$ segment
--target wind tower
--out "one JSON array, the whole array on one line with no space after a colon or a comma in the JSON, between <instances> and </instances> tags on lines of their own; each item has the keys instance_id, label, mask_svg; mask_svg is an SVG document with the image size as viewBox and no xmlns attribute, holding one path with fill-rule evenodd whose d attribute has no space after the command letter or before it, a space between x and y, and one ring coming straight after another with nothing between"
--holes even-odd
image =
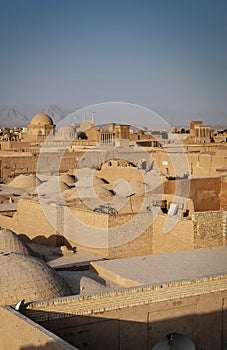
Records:
<instances>
[{"instance_id":1,"label":"wind tower","mask_svg":"<svg viewBox=\"0 0 227 350\"><path fill-rule=\"evenodd\" d=\"M92 112L92 120L91 121L94 126L95 124L95 120L96 112Z\"/></svg>"}]
</instances>

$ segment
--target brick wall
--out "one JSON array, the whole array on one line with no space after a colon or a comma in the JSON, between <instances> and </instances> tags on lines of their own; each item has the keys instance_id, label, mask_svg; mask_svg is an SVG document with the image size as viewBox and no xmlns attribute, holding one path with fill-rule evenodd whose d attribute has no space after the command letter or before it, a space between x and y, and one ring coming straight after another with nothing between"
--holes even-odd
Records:
<instances>
[{"instance_id":1,"label":"brick wall","mask_svg":"<svg viewBox=\"0 0 227 350\"><path fill-rule=\"evenodd\" d=\"M193 222L194 226L194 248L212 247L225 245L226 229L226 212L222 211L210 211L208 212L195 212L192 217Z\"/></svg>"},{"instance_id":2,"label":"brick wall","mask_svg":"<svg viewBox=\"0 0 227 350\"><path fill-rule=\"evenodd\" d=\"M109 246L108 257L111 259L116 258L138 256L145 255L153 253L152 243L153 239L153 217L151 213L137 213L136 215L130 214L126 214L114 216L109 215Z\"/></svg>"},{"instance_id":3,"label":"brick wall","mask_svg":"<svg viewBox=\"0 0 227 350\"><path fill-rule=\"evenodd\" d=\"M52 299L45 301L31 303L22 313L36 322L41 322L70 317L74 315L89 315L107 311L120 310L123 308L134 307L140 305L144 305L158 303L164 301L187 298L223 291L227 292L227 275L219 275L217 276L206 277L196 280L187 280L183 281L166 283L161 285L156 285L140 287L135 287L118 291L108 292L100 294L78 296L74 296ZM209 307L207 304L207 311L209 311Z\"/></svg>"},{"instance_id":4,"label":"brick wall","mask_svg":"<svg viewBox=\"0 0 227 350\"><path fill-rule=\"evenodd\" d=\"M227 342L226 333L223 334L223 329L227 329L226 305L227 295L227 274L213 277L208 277L197 280L183 281L153 286L136 287L115 292L110 292L95 295L75 296L33 303L23 312L30 318L81 349L121 349L151 349L161 339L174 331L185 335L193 341L197 349L203 348L207 350L220 349Z\"/></svg>"}]
</instances>

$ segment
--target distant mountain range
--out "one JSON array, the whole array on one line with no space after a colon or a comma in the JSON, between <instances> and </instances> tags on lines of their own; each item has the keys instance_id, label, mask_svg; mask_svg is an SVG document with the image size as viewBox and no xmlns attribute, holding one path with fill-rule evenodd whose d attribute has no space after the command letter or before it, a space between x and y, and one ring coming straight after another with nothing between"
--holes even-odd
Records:
<instances>
[{"instance_id":1,"label":"distant mountain range","mask_svg":"<svg viewBox=\"0 0 227 350\"><path fill-rule=\"evenodd\" d=\"M68 115L79 109L77 108L63 108L55 105L51 105L43 107L31 105L11 106L4 106L0 106L0 127L13 127L17 126L22 127L22 126L26 127L34 115L41 112L47 113L53 120L56 125L60 122ZM227 112L221 111L216 109L204 111L199 111L198 113L192 112L187 112L176 110L172 110L162 107L149 108L157 113L171 126L175 126L181 128L189 128L190 120L202 120L206 124L210 124L213 129L223 129L227 127ZM133 126L141 128L145 127L153 129L156 127L153 123L151 126L149 120L139 120L133 117L126 123L130 123ZM108 120L108 115L106 115L106 120L101 121L101 123L109 122L112 120ZM120 117L117 121L122 123L127 122ZM99 114L97 110L97 124L99 124ZM83 113L80 113L80 119L83 118ZM75 122L75 118L71 119ZM67 123L71 120L67 119ZM155 129L158 129L158 124Z\"/></svg>"},{"instance_id":2,"label":"distant mountain range","mask_svg":"<svg viewBox=\"0 0 227 350\"><path fill-rule=\"evenodd\" d=\"M21 126L25 126L29 123L29 119L23 114L13 108L12 108L5 106L0 106L0 127L6 127Z\"/></svg>"},{"instance_id":3,"label":"distant mountain range","mask_svg":"<svg viewBox=\"0 0 227 350\"><path fill-rule=\"evenodd\" d=\"M41 108L36 106L31 106L27 105L25 106L0 106L0 127L14 127L16 126L21 127L25 127L29 124L32 117L38 113L43 112L47 113L53 120L55 124L59 123L62 120L68 115L75 109L64 109L54 105L49 106Z\"/></svg>"}]
</instances>

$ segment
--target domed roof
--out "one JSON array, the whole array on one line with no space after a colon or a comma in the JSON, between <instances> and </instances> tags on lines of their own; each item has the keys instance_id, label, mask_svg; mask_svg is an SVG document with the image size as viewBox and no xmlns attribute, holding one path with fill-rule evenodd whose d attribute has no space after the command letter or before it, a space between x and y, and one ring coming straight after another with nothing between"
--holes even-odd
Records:
<instances>
[{"instance_id":1,"label":"domed roof","mask_svg":"<svg viewBox=\"0 0 227 350\"><path fill-rule=\"evenodd\" d=\"M1 229L0 232L0 253L11 252L20 253L26 255L30 255L29 249L19 238L15 233L8 229Z\"/></svg>"},{"instance_id":2,"label":"domed roof","mask_svg":"<svg viewBox=\"0 0 227 350\"><path fill-rule=\"evenodd\" d=\"M87 120L83 121L80 125L80 131L84 131L84 132L89 129L93 127L94 126L94 122L89 120Z\"/></svg>"},{"instance_id":3,"label":"domed roof","mask_svg":"<svg viewBox=\"0 0 227 350\"><path fill-rule=\"evenodd\" d=\"M66 125L61 127L56 131L59 133L75 133L75 130L73 126L69 125Z\"/></svg>"},{"instance_id":4,"label":"domed roof","mask_svg":"<svg viewBox=\"0 0 227 350\"><path fill-rule=\"evenodd\" d=\"M44 182L37 188L39 195L47 195L60 192L64 192L64 191L69 189L70 187L70 185L69 185L63 181L57 176L52 176L48 181Z\"/></svg>"},{"instance_id":5,"label":"domed roof","mask_svg":"<svg viewBox=\"0 0 227 350\"><path fill-rule=\"evenodd\" d=\"M53 121L47 114L42 112L43 113L39 113L35 115L32 119L30 123L30 125L53 125Z\"/></svg>"},{"instance_id":6,"label":"domed roof","mask_svg":"<svg viewBox=\"0 0 227 350\"><path fill-rule=\"evenodd\" d=\"M117 181L116 181L113 186L113 191L119 196L123 196L123 197L127 196L132 193L137 194L141 194L146 192L150 190L150 189L149 185L140 181L128 181L121 179Z\"/></svg>"},{"instance_id":7,"label":"domed roof","mask_svg":"<svg viewBox=\"0 0 227 350\"><path fill-rule=\"evenodd\" d=\"M38 186L42 183L40 179L34 175L30 174L24 175L25 174L21 174L14 178L8 185L9 186L17 188L30 188Z\"/></svg>"},{"instance_id":8,"label":"domed roof","mask_svg":"<svg viewBox=\"0 0 227 350\"><path fill-rule=\"evenodd\" d=\"M64 173L60 175L60 180L70 186L75 185L75 183L79 180L73 175L71 175L67 173Z\"/></svg>"},{"instance_id":9,"label":"domed roof","mask_svg":"<svg viewBox=\"0 0 227 350\"><path fill-rule=\"evenodd\" d=\"M25 298L25 302L47 299L70 295L70 290L66 283L50 266L38 259L30 256L14 253L4 253L0 255L0 267L1 265L0 274L0 305L5 305L14 304Z\"/></svg>"}]
</instances>

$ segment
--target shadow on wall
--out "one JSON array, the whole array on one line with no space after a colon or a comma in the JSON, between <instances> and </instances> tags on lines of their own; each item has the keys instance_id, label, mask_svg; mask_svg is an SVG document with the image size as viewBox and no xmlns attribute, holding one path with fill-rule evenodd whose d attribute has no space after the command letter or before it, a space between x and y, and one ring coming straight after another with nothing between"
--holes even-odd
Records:
<instances>
[{"instance_id":1,"label":"shadow on wall","mask_svg":"<svg viewBox=\"0 0 227 350\"><path fill-rule=\"evenodd\" d=\"M50 261L57 258L55 256L59 257L63 256L61 249L62 246L66 246L68 250L75 250L75 249L65 237L59 234L52 235L48 237L42 236L37 236L32 239L30 239L27 235L23 234L18 234L19 238L24 242L30 246L31 246L32 250L36 253L37 257L41 258L45 261ZM44 247L43 248L41 254L39 253L40 249L40 247L35 252L35 245Z\"/></svg>"},{"instance_id":2,"label":"shadow on wall","mask_svg":"<svg viewBox=\"0 0 227 350\"><path fill-rule=\"evenodd\" d=\"M146 312L141 308L139 311L137 306L136 308L112 311L109 316L107 311L103 313L96 316L73 316L67 317L64 312L64 317L60 313L46 312L46 317L50 316L52 320L40 322L40 325L72 345L81 350L92 350L96 349L101 350L117 350L121 349L128 350L160 350L158 349L166 350L179 347L172 347L179 345L181 350L205 350L220 349L227 345L225 332L221 333L227 326L224 322L220 312L212 313L201 315L193 314L180 317L169 317L165 319L153 321L153 312ZM144 321L128 320L123 319L122 310L129 319L143 318ZM39 310L32 310L32 318L39 317ZM28 348L24 347L19 350L31 350ZM58 349L55 346L54 350Z\"/></svg>"},{"instance_id":3,"label":"shadow on wall","mask_svg":"<svg viewBox=\"0 0 227 350\"><path fill-rule=\"evenodd\" d=\"M69 243L65 237L59 234L55 234L48 237L42 236L41 235L37 236L32 239L30 239L27 235L23 234L19 234L20 239L27 243L33 243L43 245L45 245L49 247L60 247L64 245L68 247L68 248L72 248L71 244Z\"/></svg>"}]
</instances>

